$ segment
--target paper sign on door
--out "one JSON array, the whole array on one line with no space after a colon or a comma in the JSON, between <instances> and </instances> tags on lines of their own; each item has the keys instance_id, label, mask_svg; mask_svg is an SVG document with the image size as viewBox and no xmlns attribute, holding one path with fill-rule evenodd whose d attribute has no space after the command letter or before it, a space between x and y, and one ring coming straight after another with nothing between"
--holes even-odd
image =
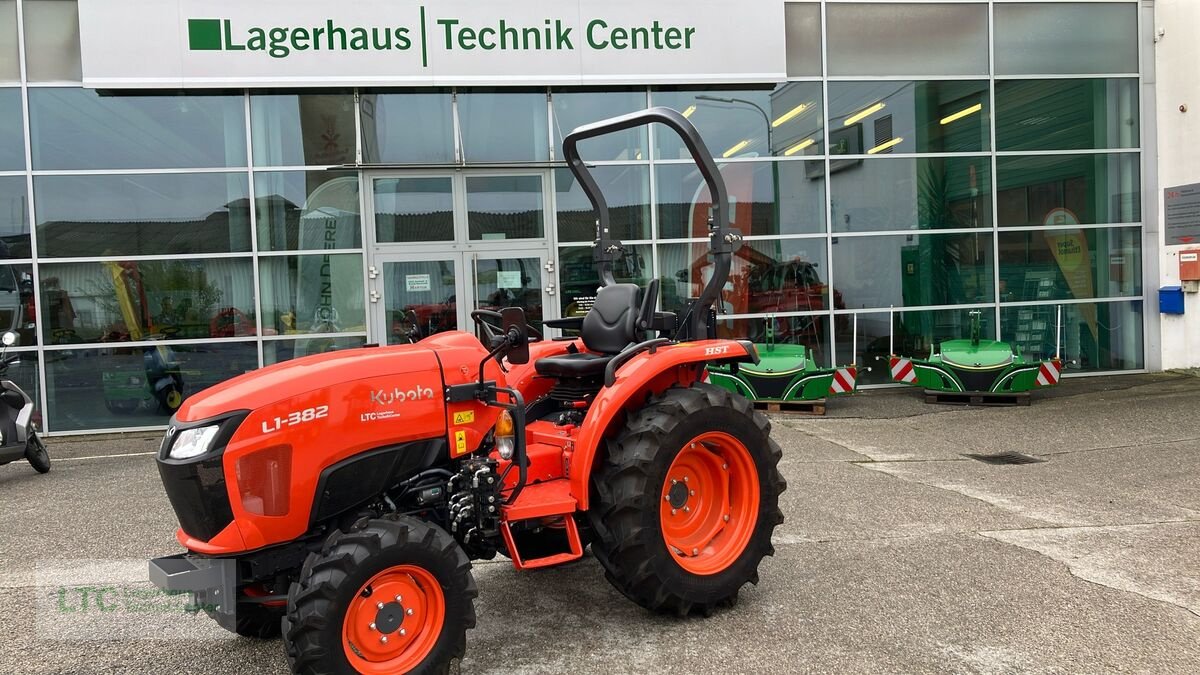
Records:
<instances>
[{"instance_id":1,"label":"paper sign on door","mask_svg":"<svg viewBox=\"0 0 1200 675\"><path fill-rule=\"evenodd\" d=\"M497 271L496 276L497 287L504 289L517 289L522 288L521 271Z\"/></svg>"},{"instance_id":2,"label":"paper sign on door","mask_svg":"<svg viewBox=\"0 0 1200 675\"><path fill-rule=\"evenodd\" d=\"M431 274L411 274L405 276L405 286L407 292L419 292L431 290Z\"/></svg>"}]
</instances>

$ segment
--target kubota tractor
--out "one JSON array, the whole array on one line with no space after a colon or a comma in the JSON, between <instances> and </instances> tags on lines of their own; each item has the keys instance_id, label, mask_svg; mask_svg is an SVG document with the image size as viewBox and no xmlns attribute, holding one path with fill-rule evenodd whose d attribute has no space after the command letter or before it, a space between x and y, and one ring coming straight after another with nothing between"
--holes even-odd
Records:
<instances>
[{"instance_id":1,"label":"kubota tractor","mask_svg":"<svg viewBox=\"0 0 1200 675\"><path fill-rule=\"evenodd\" d=\"M785 484L776 467L782 453L769 436L769 423L745 398L702 382L706 364L757 361L751 342L715 339L713 306L742 237L727 221L729 202L719 171L694 127L675 110L655 108L578 128L564 139L564 155L598 214L593 257L602 282L587 315L546 324L580 330L580 338L545 340L531 334L520 308L472 313L484 337L458 332L441 333L412 344L342 351L301 358L243 375L190 397L172 419L157 458L160 474L181 526L176 535L188 552L150 561L150 579L164 590L195 593L196 604L228 630L261 638L282 632L290 665L295 672L444 672L464 654L466 631L476 624L471 560L506 554L518 570L563 564L581 557L588 542L611 583L641 607L685 616L732 605L744 583L757 583L760 559L773 553L771 533L783 519L777 503ZM715 198L710 236L714 271L705 288L678 314L656 310L658 288L615 283L611 266L622 256L621 243L610 237L606 201L576 148L581 140L657 122L680 133Z\"/></svg>"}]
</instances>

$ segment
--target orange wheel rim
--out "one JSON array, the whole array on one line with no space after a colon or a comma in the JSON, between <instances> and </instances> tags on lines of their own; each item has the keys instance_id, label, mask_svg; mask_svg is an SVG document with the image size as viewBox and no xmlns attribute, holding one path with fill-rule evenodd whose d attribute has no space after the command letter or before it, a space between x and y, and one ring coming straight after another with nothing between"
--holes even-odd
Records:
<instances>
[{"instance_id":1,"label":"orange wheel rim","mask_svg":"<svg viewBox=\"0 0 1200 675\"><path fill-rule=\"evenodd\" d=\"M707 432L694 438L683 446L669 468L660 493L660 520L664 541L682 568L696 575L717 574L729 568L746 549L757 523L760 496L757 467L746 446L730 434L719 432Z\"/></svg>"},{"instance_id":2,"label":"orange wheel rim","mask_svg":"<svg viewBox=\"0 0 1200 675\"><path fill-rule=\"evenodd\" d=\"M343 623L343 648L349 664L359 672L383 675L407 672L417 667L433 649L438 640L445 619L445 602L443 592L435 577L425 569L410 565L401 565L388 568L377 574L361 587L347 609Z\"/></svg>"}]
</instances>

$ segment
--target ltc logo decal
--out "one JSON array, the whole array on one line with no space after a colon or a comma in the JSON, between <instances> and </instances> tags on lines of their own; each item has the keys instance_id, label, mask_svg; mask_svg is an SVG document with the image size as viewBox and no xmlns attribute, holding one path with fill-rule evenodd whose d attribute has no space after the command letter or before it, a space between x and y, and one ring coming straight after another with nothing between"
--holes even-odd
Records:
<instances>
[{"instance_id":1,"label":"ltc logo decal","mask_svg":"<svg viewBox=\"0 0 1200 675\"><path fill-rule=\"evenodd\" d=\"M369 402L375 406L387 406L409 402L434 399L434 389L425 386L417 385L409 389L403 389L396 387L390 390L384 389L371 391L369 395ZM400 417L400 410L394 409L389 409L360 413L360 421L379 421Z\"/></svg>"}]
</instances>

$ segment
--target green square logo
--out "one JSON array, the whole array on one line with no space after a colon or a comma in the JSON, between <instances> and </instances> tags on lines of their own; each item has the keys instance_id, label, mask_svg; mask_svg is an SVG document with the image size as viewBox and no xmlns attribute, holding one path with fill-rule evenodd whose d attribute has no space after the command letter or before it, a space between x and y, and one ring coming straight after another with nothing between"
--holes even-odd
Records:
<instances>
[{"instance_id":1,"label":"green square logo","mask_svg":"<svg viewBox=\"0 0 1200 675\"><path fill-rule=\"evenodd\" d=\"M191 50L222 50L221 23L220 19L188 19L189 46Z\"/></svg>"}]
</instances>

